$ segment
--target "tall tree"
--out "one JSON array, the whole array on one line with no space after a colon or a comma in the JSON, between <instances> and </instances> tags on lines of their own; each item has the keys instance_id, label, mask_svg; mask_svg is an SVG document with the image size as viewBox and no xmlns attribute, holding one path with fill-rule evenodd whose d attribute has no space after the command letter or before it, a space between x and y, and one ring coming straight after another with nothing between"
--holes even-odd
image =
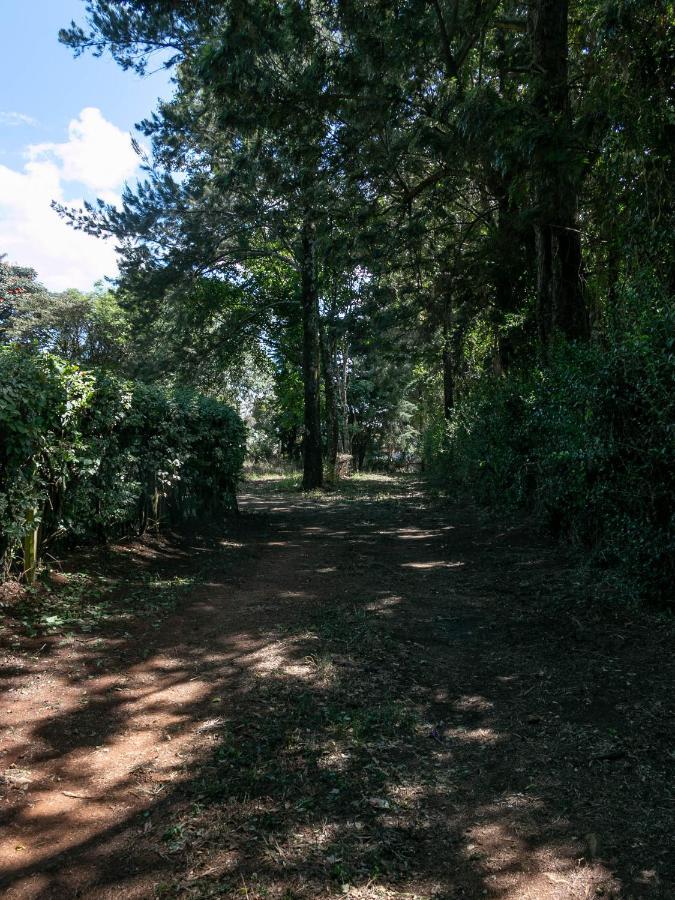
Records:
<instances>
[{"instance_id":1,"label":"tall tree","mask_svg":"<svg viewBox=\"0 0 675 900\"><path fill-rule=\"evenodd\" d=\"M587 334L587 319L581 283L581 241L577 218L579 167L573 139L568 78L568 29L569 7L568 0L533 0L529 7L529 31L531 43L532 73L529 83L535 119L536 143L533 174L534 181L535 233L537 256L537 297L540 340L545 347L557 331L568 338L581 338Z\"/></svg>"},{"instance_id":2,"label":"tall tree","mask_svg":"<svg viewBox=\"0 0 675 900\"><path fill-rule=\"evenodd\" d=\"M328 80L329 35L322 30L311 5L293 2L254 4L238 2L163 3L140 0L123 4L92 0L87 4L90 31L73 26L60 37L78 53L90 47L97 53L109 48L120 64L144 70L149 56L156 48L170 48L176 69L176 95L142 128L153 140L154 164L147 183L136 192L126 191L123 209L90 209L74 223L94 231L109 230L123 242L126 274L134 285L150 280L155 290L169 276L225 272L236 278L237 268L264 255L281 257L298 271L304 334L303 368L305 388L304 487L320 487L322 474L319 391L320 356L318 282L326 229L326 210L333 199L323 159L331 127L322 99ZM171 176L173 171L181 171L181 181Z\"/></svg>"},{"instance_id":3,"label":"tall tree","mask_svg":"<svg viewBox=\"0 0 675 900\"><path fill-rule=\"evenodd\" d=\"M15 330L20 322L24 320L32 307L41 305L47 297L47 291L37 280L37 272L29 267L13 265L7 262L4 253L0 258L0 341L7 341L13 339Z\"/></svg>"}]
</instances>

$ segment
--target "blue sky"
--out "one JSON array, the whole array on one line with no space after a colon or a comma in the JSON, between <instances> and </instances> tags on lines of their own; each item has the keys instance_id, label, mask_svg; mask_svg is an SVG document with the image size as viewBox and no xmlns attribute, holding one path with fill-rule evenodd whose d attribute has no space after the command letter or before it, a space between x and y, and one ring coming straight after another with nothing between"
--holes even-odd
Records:
<instances>
[{"instance_id":1,"label":"blue sky","mask_svg":"<svg viewBox=\"0 0 675 900\"><path fill-rule=\"evenodd\" d=\"M0 249L14 262L35 267L41 281L56 291L72 286L87 290L97 279L116 272L114 248L107 242L71 231L50 208L52 198L74 204L97 195L115 202L125 181L134 182L138 167L128 140L134 124L152 112L159 96L169 96L171 89L168 73L161 70L144 78L122 70L108 57L96 59L88 55L76 59L57 39L58 30L72 21L84 22L82 0L0 0L0 32L3 38L0 59Z\"/></svg>"}]
</instances>

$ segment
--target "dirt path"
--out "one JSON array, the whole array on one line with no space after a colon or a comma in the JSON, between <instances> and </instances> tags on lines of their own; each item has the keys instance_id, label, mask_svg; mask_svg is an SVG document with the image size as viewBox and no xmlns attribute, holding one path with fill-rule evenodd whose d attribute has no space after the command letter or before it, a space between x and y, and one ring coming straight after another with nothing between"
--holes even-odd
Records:
<instances>
[{"instance_id":1,"label":"dirt path","mask_svg":"<svg viewBox=\"0 0 675 900\"><path fill-rule=\"evenodd\" d=\"M150 568L182 577L182 597L175 611L159 619L155 608L110 620L91 631L17 637L13 619L6 626L0 755L0 896L11 898L275 897L434 898L650 898L675 896L672 868L672 643L669 622L644 614L634 620L600 618L585 605L560 549L524 530L430 501L409 481L371 481L332 498L305 498L264 484L242 498L242 520L217 544L118 546L107 561L119 579L118 598Z\"/></svg>"}]
</instances>

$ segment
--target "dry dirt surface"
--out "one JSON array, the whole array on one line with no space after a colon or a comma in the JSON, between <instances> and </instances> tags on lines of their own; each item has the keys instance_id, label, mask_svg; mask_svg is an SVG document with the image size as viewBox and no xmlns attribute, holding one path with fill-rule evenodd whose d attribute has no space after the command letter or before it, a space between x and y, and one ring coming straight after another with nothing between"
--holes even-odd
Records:
<instances>
[{"instance_id":1,"label":"dry dirt surface","mask_svg":"<svg viewBox=\"0 0 675 900\"><path fill-rule=\"evenodd\" d=\"M382 479L354 481L335 495L305 496L273 481L244 486L241 517L217 536L127 543L69 560L54 583L40 616L12 598L5 607L0 767L0 895L5 898L311 898L675 898L672 846L673 730L671 622L655 611L630 614L587 602L569 553L518 523L491 518L429 497L414 480Z\"/></svg>"}]
</instances>

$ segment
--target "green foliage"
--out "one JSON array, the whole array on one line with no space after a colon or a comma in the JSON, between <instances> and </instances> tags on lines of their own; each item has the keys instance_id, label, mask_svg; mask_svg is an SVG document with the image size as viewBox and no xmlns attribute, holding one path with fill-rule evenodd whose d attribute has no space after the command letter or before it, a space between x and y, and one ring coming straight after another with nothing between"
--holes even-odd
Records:
<instances>
[{"instance_id":1,"label":"green foliage","mask_svg":"<svg viewBox=\"0 0 675 900\"><path fill-rule=\"evenodd\" d=\"M40 525L42 544L61 539L104 538L111 532L141 531L164 520L174 522L218 515L235 504L235 486L244 458L245 429L238 415L227 405L187 390L170 392L156 387L123 380L103 370L85 371L54 356L11 345L0 348L0 553L5 574L15 562L21 538L31 529L33 520Z\"/></svg>"},{"instance_id":2,"label":"green foliage","mask_svg":"<svg viewBox=\"0 0 675 900\"><path fill-rule=\"evenodd\" d=\"M0 520L2 526L0 549L5 569L9 567L18 542L31 528L33 518L40 524L48 495L60 493L81 447L80 416L92 394L92 378L72 365L52 356L45 355L33 356L17 347L7 346L0 348Z\"/></svg>"},{"instance_id":3,"label":"green foliage","mask_svg":"<svg viewBox=\"0 0 675 900\"><path fill-rule=\"evenodd\" d=\"M11 328L21 316L22 310L26 304L38 306L44 302L47 296L47 292L37 280L37 273L31 268L11 265L4 261L6 255L2 254L0 258L0 340L6 340Z\"/></svg>"},{"instance_id":4,"label":"green foliage","mask_svg":"<svg viewBox=\"0 0 675 900\"><path fill-rule=\"evenodd\" d=\"M475 384L459 403L444 435L438 429L428 434L426 452L436 475L466 487L485 504L525 506L533 510L555 531L591 549L596 562L608 569L608 577L624 596L667 597L675 575L673 513L675 496L672 387L675 370L674 316L655 303L650 312L640 303L639 328L611 336L602 344L557 347L546 368L524 368L501 379L487 376Z\"/></svg>"},{"instance_id":5,"label":"green foliage","mask_svg":"<svg viewBox=\"0 0 675 900\"><path fill-rule=\"evenodd\" d=\"M7 341L36 346L70 361L85 365L100 365L120 367L129 343L129 325L124 310L120 307L117 296L113 291L97 290L88 294L75 290L53 293L41 289L19 293L14 299L11 312L6 318L3 336Z\"/></svg>"}]
</instances>

